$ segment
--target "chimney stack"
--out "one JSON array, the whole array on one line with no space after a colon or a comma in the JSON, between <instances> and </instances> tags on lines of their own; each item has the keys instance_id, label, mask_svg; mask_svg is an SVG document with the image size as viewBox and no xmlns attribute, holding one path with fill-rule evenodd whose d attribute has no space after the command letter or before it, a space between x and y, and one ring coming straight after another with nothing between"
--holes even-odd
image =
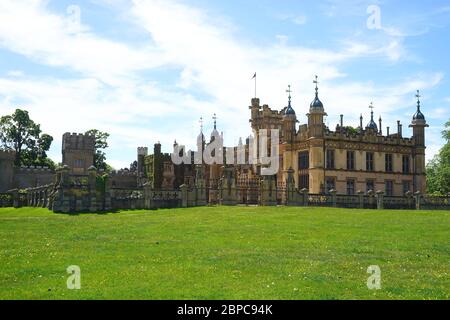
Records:
<instances>
[{"instance_id":1,"label":"chimney stack","mask_svg":"<svg viewBox=\"0 0 450 320\"><path fill-rule=\"evenodd\" d=\"M344 117L341 113L340 118L340 126L342 129L343 125L343 117Z\"/></svg>"}]
</instances>

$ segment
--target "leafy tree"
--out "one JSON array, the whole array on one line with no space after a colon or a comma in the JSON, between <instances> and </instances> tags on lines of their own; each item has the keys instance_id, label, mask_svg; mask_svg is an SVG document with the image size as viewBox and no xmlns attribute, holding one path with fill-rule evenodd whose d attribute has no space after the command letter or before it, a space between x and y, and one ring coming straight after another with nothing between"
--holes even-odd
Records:
<instances>
[{"instance_id":1,"label":"leafy tree","mask_svg":"<svg viewBox=\"0 0 450 320\"><path fill-rule=\"evenodd\" d=\"M103 132L96 129L90 129L92 130L88 130L85 134L94 136L95 140L95 146L94 165L97 169L101 169L107 171L108 171L112 168L106 163L106 155L104 151L103 150L107 148L108 148L108 144L107 140L110 136L109 133Z\"/></svg>"},{"instance_id":2,"label":"leafy tree","mask_svg":"<svg viewBox=\"0 0 450 320\"><path fill-rule=\"evenodd\" d=\"M15 164L19 166L22 165L43 165L54 167L54 162L47 157L47 152L50 148L53 138L53 137L47 134L42 134L39 124L36 124L30 117L27 111L19 109L15 109L17 110L11 115L4 116L0 118L0 142L2 147L14 150L16 153Z\"/></svg>"},{"instance_id":3,"label":"leafy tree","mask_svg":"<svg viewBox=\"0 0 450 320\"><path fill-rule=\"evenodd\" d=\"M358 129L351 126L347 126L345 127L347 131L351 134L356 135L358 133Z\"/></svg>"},{"instance_id":4,"label":"leafy tree","mask_svg":"<svg viewBox=\"0 0 450 320\"><path fill-rule=\"evenodd\" d=\"M427 165L427 184L428 192L432 194L445 195L450 193L450 120L445 125L445 129L442 133L443 138L446 140L446 143L439 152Z\"/></svg>"}]
</instances>

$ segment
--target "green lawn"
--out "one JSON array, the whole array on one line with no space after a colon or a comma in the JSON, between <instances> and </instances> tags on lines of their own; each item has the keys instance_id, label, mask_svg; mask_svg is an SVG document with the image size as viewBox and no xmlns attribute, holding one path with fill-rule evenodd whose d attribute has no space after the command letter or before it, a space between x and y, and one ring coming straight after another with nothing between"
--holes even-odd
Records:
<instances>
[{"instance_id":1,"label":"green lawn","mask_svg":"<svg viewBox=\"0 0 450 320\"><path fill-rule=\"evenodd\" d=\"M321 208L263 207L203 207L198 208L145 211L129 211L107 214L62 215L36 208L0 209L0 299L284 299L450 299L450 211L386 211ZM366 284L368 276L367 267L375 264L381 268L382 290L369 290ZM77 264L81 269L81 290L68 290L66 267Z\"/></svg>"}]
</instances>

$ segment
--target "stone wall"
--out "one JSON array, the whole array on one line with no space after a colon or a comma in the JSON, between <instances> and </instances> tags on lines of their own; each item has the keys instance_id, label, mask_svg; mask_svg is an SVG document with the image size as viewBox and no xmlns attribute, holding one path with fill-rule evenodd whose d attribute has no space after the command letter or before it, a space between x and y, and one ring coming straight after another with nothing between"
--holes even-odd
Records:
<instances>
[{"instance_id":1,"label":"stone wall","mask_svg":"<svg viewBox=\"0 0 450 320\"><path fill-rule=\"evenodd\" d=\"M15 152L8 150L0 150L0 192L6 192L12 188L14 173L14 168Z\"/></svg>"},{"instance_id":2,"label":"stone wall","mask_svg":"<svg viewBox=\"0 0 450 320\"><path fill-rule=\"evenodd\" d=\"M14 168L14 176L13 181L12 188L19 189L33 188L36 187L50 184L54 182L55 176L55 171L46 167L39 167L33 166L31 167L18 167Z\"/></svg>"},{"instance_id":3,"label":"stone wall","mask_svg":"<svg viewBox=\"0 0 450 320\"><path fill-rule=\"evenodd\" d=\"M117 171L112 171L109 176L110 183L112 188L121 188L130 189L137 188L138 184L138 174L137 172L133 172L126 169L121 170Z\"/></svg>"},{"instance_id":4,"label":"stone wall","mask_svg":"<svg viewBox=\"0 0 450 320\"><path fill-rule=\"evenodd\" d=\"M27 189L23 193L16 189L6 195L4 204L11 205L11 196L14 207L26 206L45 207L57 212L69 213L74 212L93 212L128 209L148 209L190 207L210 205L214 203L221 205L249 205L272 206L280 205L297 206L332 207L371 209L433 209L450 210L450 195L445 197L435 197L409 192L402 196L385 196L383 191L358 192L354 195L339 195L334 189L326 194L311 193L306 189L298 190L293 179L294 170L288 170L286 182L276 181L276 176L268 176L246 180L237 177L234 167L224 167L222 177L213 190L206 186L205 173L205 168L201 166L196 166L196 177L194 186L183 185L178 189L168 190L154 189L152 183L147 183L143 187L125 188L113 188L107 175L98 173L94 167L89 168L88 175L71 175L69 167L65 166L56 171L55 183ZM214 191L218 197L208 200L208 192Z\"/></svg>"}]
</instances>

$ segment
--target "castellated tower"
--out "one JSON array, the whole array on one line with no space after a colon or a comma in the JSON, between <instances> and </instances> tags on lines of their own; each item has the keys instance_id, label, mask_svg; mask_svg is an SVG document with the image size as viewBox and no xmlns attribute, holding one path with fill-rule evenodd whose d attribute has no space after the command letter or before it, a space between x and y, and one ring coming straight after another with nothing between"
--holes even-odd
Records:
<instances>
[{"instance_id":1,"label":"castellated tower","mask_svg":"<svg viewBox=\"0 0 450 320\"><path fill-rule=\"evenodd\" d=\"M68 165L70 169L72 174L77 175L87 175L89 167L93 166L94 162L95 146L95 140L94 136L87 135L83 134L69 133L65 133L63 136L62 147L62 159L63 165Z\"/></svg>"},{"instance_id":2,"label":"castellated tower","mask_svg":"<svg viewBox=\"0 0 450 320\"><path fill-rule=\"evenodd\" d=\"M294 142L294 140L296 133L296 125L297 121L296 114L291 104L291 86L289 85L289 89L286 91L289 93L288 100L288 105L284 113L283 120L282 119L283 127L283 131L282 135L283 139L283 142L292 143Z\"/></svg>"},{"instance_id":3,"label":"castellated tower","mask_svg":"<svg viewBox=\"0 0 450 320\"><path fill-rule=\"evenodd\" d=\"M138 163L137 167L138 175L142 173L144 173L145 161L145 157L148 156L148 148L146 147L138 147L137 150L137 163Z\"/></svg>"},{"instance_id":4,"label":"castellated tower","mask_svg":"<svg viewBox=\"0 0 450 320\"><path fill-rule=\"evenodd\" d=\"M156 189L160 190L162 188L163 176L164 165L163 162L164 161L163 156L161 149L161 143L159 142L155 144L154 145L154 152L153 173L153 188Z\"/></svg>"},{"instance_id":5,"label":"castellated tower","mask_svg":"<svg viewBox=\"0 0 450 320\"><path fill-rule=\"evenodd\" d=\"M16 152L9 150L0 150L0 192L5 192L11 189L13 184L14 172L14 164Z\"/></svg>"}]
</instances>

